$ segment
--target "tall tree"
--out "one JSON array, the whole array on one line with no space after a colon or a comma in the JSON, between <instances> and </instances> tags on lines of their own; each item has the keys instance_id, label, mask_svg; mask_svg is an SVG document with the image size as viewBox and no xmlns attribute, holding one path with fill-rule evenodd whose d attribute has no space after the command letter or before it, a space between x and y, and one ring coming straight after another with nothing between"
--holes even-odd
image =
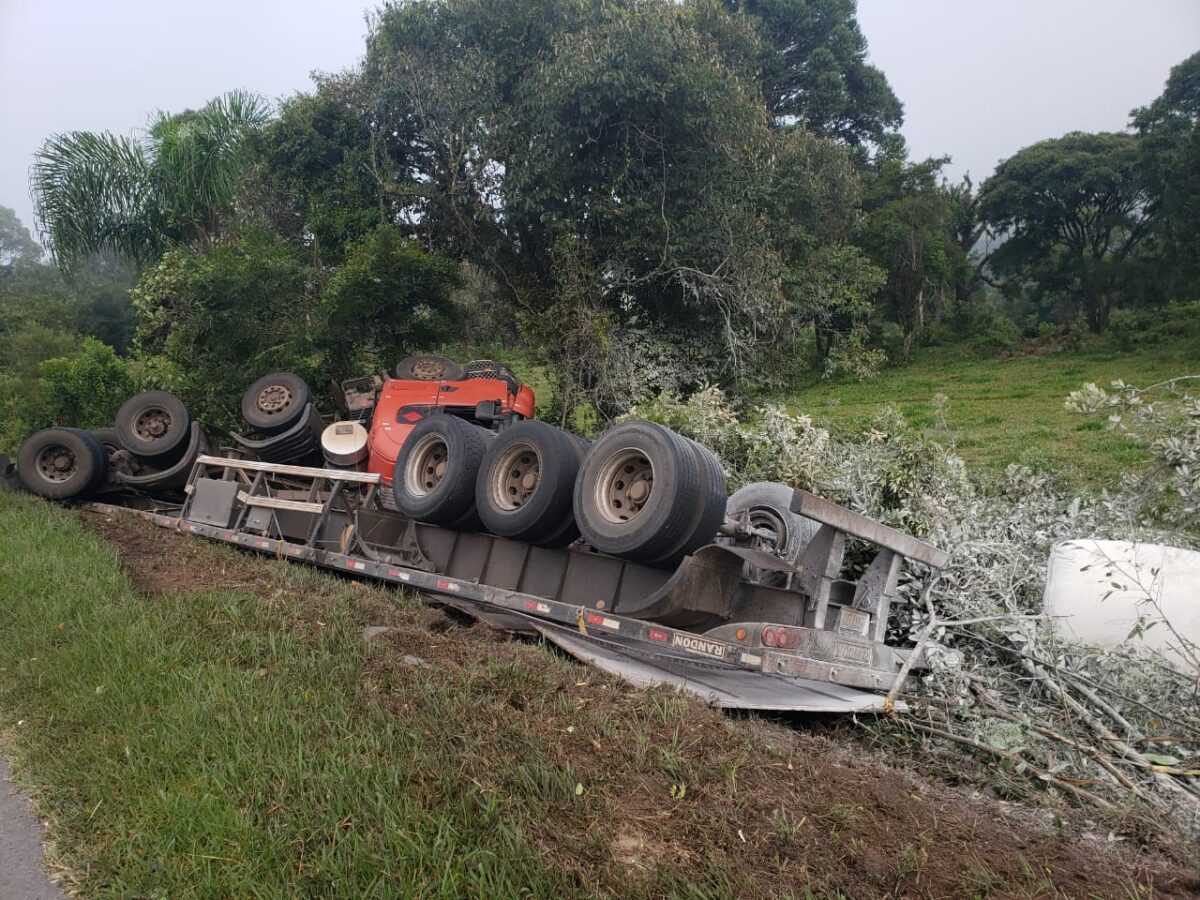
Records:
<instances>
[{"instance_id":1,"label":"tall tree","mask_svg":"<svg viewBox=\"0 0 1200 900\"><path fill-rule=\"evenodd\" d=\"M867 43L856 18L856 0L724 0L730 8L744 12L755 24L767 47L759 59L766 106L780 125L799 123L816 134L835 138L853 146L880 142L884 135L897 129L903 122L903 108L882 71L867 62Z\"/></svg>"},{"instance_id":2,"label":"tall tree","mask_svg":"<svg viewBox=\"0 0 1200 900\"><path fill-rule=\"evenodd\" d=\"M30 262L34 262L41 258L42 250L34 240L28 230L12 209L0 205L0 279L12 265Z\"/></svg>"},{"instance_id":3,"label":"tall tree","mask_svg":"<svg viewBox=\"0 0 1200 900\"><path fill-rule=\"evenodd\" d=\"M982 217L1007 238L992 257L992 265L1001 273L1032 279L1043 288L1070 298L1093 331L1103 329L1117 300L1124 267L1147 234L1150 222L1147 205L1150 199L1139 171L1138 138L1127 133L1073 133L1027 147L1000 164L995 173L982 185L979 198Z\"/></svg>"},{"instance_id":4,"label":"tall tree","mask_svg":"<svg viewBox=\"0 0 1200 900\"><path fill-rule=\"evenodd\" d=\"M524 0L482 4L474 0L446 0L436 3L410 3L386 9L372 38L363 76L378 104L371 117L392 133L412 136L401 160L410 174L407 192L394 191L398 220L407 221L428 245L476 262L495 275L534 329L555 321L546 311L562 299L564 278L614 316L676 327L693 341L725 348L709 357L734 370L756 341L769 332L779 265L766 233L761 187L771 179L767 117L743 48L758 45L750 24L703 3Z\"/></svg>"},{"instance_id":5,"label":"tall tree","mask_svg":"<svg viewBox=\"0 0 1200 900\"><path fill-rule=\"evenodd\" d=\"M1155 231L1165 265L1167 288L1188 299L1200 297L1200 52L1173 67L1163 92L1152 104L1133 111L1133 124L1141 138L1140 154L1142 171L1153 206Z\"/></svg>"},{"instance_id":6,"label":"tall tree","mask_svg":"<svg viewBox=\"0 0 1200 900\"><path fill-rule=\"evenodd\" d=\"M246 136L265 122L269 108L259 96L244 92L231 92L209 102L199 110L170 115L160 112L140 138L115 136L109 133L73 132L51 136L36 155L31 177L39 228L58 264L67 269L83 258L107 250L138 266L155 261L169 245L194 243L218 235L246 163Z\"/></svg>"},{"instance_id":7,"label":"tall tree","mask_svg":"<svg viewBox=\"0 0 1200 900\"><path fill-rule=\"evenodd\" d=\"M961 250L955 236L955 206L951 193L937 180L948 158L932 158L913 163L908 160L906 143L897 137L890 137L864 172L866 190L864 199L865 221L859 238L872 260L886 272L886 282L881 293L885 315L899 325L902 334L904 361L909 359L912 343L952 289L963 262Z\"/></svg>"},{"instance_id":8,"label":"tall tree","mask_svg":"<svg viewBox=\"0 0 1200 900\"><path fill-rule=\"evenodd\" d=\"M984 220L980 212L978 194L968 172L959 183L945 186L944 191L951 210L950 233L957 250L957 263L954 285L955 302L961 306L969 302L984 283L989 283L986 273L994 248L991 244L992 234L989 223Z\"/></svg>"}]
</instances>

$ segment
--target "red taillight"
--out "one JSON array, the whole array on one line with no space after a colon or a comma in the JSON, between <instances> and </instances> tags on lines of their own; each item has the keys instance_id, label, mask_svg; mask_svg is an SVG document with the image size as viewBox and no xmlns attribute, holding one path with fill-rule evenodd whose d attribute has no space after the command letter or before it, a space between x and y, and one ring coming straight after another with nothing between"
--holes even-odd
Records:
<instances>
[{"instance_id":1,"label":"red taillight","mask_svg":"<svg viewBox=\"0 0 1200 900\"><path fill-rule=\"evenodd\" d=\"M800 636L798 630L782 626L768 626L763 627L760 637L761 643L765 646L783 649L792 649L798 645Z\"/></svg>"}]
</instances>

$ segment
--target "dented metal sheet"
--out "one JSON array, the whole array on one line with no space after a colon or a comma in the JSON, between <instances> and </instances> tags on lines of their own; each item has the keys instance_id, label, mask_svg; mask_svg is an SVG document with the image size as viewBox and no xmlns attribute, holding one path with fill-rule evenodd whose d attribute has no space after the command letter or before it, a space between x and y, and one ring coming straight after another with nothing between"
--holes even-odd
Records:
<instances>
[{"instance_id":1,"label":"dented metal sheet","mask_svg":"<svg viewBox=\"0 0 1200 900\"><path fill-rule=\"evenodd\" d=\"M581 661L615 675L637 687L667 685L695 694L715 707L750 710L833 713L883 712L884 696L840 685L808 679L764 674L718 665L706 666L681 657L664 654L647 655L627 643L586 636L559 626L537 621L534 626L547 639ZM901 700L892 708L903 712L907 707Z\"/></svg>"}]
</instances>

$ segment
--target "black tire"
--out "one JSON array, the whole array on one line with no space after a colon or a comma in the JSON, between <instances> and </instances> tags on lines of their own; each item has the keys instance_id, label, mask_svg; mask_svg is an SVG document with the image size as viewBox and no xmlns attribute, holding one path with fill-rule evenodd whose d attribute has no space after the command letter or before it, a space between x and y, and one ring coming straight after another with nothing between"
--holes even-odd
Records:
<instances>
[{"instance_id":1,"label":"black tire","mask_svg":"<svg viewBox=\"0 0 1200 900\"><path fill-rule=\"evenodd\" d=\"M113 454L123 449L117 430L113 427L101 427L90 429L88 433L99 443L105 452L106 456L111 458Z\"/></svg>"},{"instance_id":2,"label":"black tire","mask_svg":"<svg viewBox=\"0 0 1200 900\"><path fill-rule=\"evenodd\" d=\"M136 395L125 402L118 412L115 424L118 439L122 447L143 462L162 469L179 460L187 448L190 433L191 417L187 407L177 396L161 390L151 390Z\"/></svg>"},{"instance_id":3,"label":"black tire","mask_svg":"<svg viewBox=\"0 0 1200 900\"><path fill-rule=\"evenodd\" d=\"M586 542L602 552L641 562L656 561L686 543L696 528L695 507L700 500L704 476L698 456L682 437L660 425L636 419L611 428L591 446L579 471L574 490L575 519Z\"/></svg>"},{"instance_id":4,"label":"black tire","mask_svg":"<svg viewBox=\"0 0 1200 900\"><path fill-rule=\"evenodd\" d=\"M478 526L475 516L475 483L487 447L495 437L495 433L449 414L435 414L421 421L407 436L397 458L393 472L393 497L399 511L419 521L459 530L476 530Z\"/></svg>"},{"instance_id":5,"label":"black tire","mask_svg":"<svg viewBox=\"0 0 1200 900\"><path fill-rule=\"evenodd\" d=\"M106 460L106 482L115 483L122 473L132 468L136 463L130 453L121 446L119 435L115 427L100 427L87 430L89 434L99 443L104 452Z\"/></svg>"},{"instance_id":6,"label":"black tire","mask_svg":"<svg viewBox=\"0 0 1200 900\"><path fill-rule=\"evenodd\" d=\"M543 421L531 420L516 423L505 429L490 445L483 459L476 481L476 503L483 526L492 533L503 537L534 543L552 535L561 541L565 536L567 518L573 519L573 489L581 460L580 447L571 435Z\"/></svg>"},{"instance_id":7,"label":"black tire","mask_svg":"<svg viewBox=\"0 0 1200 900\"><path fill-rule=\"evenodd\" d=\"M550 548L560 548L569 546L579 539L581 533L574 517L573 494L573 488L571 493L572 499L571 507L559 524L536 542L538 546ZM583 438L575 435L569 435L574 445L577 462L576 469L580 466L590 446L590 442Z\"/></svg>"},{"instance_id":8,"label":"black tire","mask_svg":"<svg viewBox=\"0 0 1200 900\"><path fill-rule=\"evenodd\" d=\"M50 499L63 500L86 496L98 489L104 484L107 474L107 460L104 450L94 437L82 430L71 428L51 428L35 432L21 445L16 468L21 482L31 493Z\"/></svg>"},{"instance_id":9,"label":"black tire","mask_svg":"<svg viewBox=\"0 0 1200 900\"><path fill-rule=\"evenodd\" d=\"M726 476L718 459L708 448L688 438L682 438L696 457L701 473L700 487L697 493L692 513L692 527L677 544L652 561L651 565L671 565L703 546L713 542L725 520L728 498Z\"/></svg>"},{"instance_id":10,"label":"black tire","mask_svg":"<svg viewBox=\"0 0 1200 900\"><path fill-rule=\"evenodd\" d=\"M820 523L790 511L790 506L794 490L787 485L771 482L755 482L740 488L729 499L726 515L736 518L745 515L751 525L773 534L771 538L754 538L751 546L772 554L793 565L797 565L805 548L820 527ZM788 581L786 573L758 569L747 565L745 574L748 581L773 586L785 586Z\"/></svg>"},{"instance_id":11,"label":"black tire","mask_svg":"<svg viewBox=\"0 0 1200 900\"><path fill-rule=\"evenodd\" d=\"M420 354L403 359L396 367L396 375L399 379L430 381L457 381L464 377L465 370L463 365L443 356L428 354Z\"/></svg>"},{"instance_id":12,"label":"black tire","mask_svg":"<svg viewBox=\"0 0 1200 900\"><path fill-rule=\"evenodd\" d=\"M308 384L297 374L286 372L276 372L260 378L247 389L241 400L241 412L243 420L255 430L265 435L271 435L283 433L298 423L303 417L308 405L312 400L312 392Z\"/></svg>"}]
</instances>

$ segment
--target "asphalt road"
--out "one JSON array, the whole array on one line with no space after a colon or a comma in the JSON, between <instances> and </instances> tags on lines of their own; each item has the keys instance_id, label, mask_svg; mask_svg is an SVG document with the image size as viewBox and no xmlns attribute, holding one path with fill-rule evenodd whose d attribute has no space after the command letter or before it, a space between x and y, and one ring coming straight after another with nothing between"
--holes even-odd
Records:
<instances>
[{"instance_id":1,"label":"asphalt road","mask_svg":"<svg viewBox=\"0 0 1200 900\"><path fill-rule=\"evenodd\" d=\"M0 900L64 900L65 895L50 879L42 863L41 825L30 812L26 799L9 780L9 768L6 760L0 756Z\"/></svg>"}]
</instances>

